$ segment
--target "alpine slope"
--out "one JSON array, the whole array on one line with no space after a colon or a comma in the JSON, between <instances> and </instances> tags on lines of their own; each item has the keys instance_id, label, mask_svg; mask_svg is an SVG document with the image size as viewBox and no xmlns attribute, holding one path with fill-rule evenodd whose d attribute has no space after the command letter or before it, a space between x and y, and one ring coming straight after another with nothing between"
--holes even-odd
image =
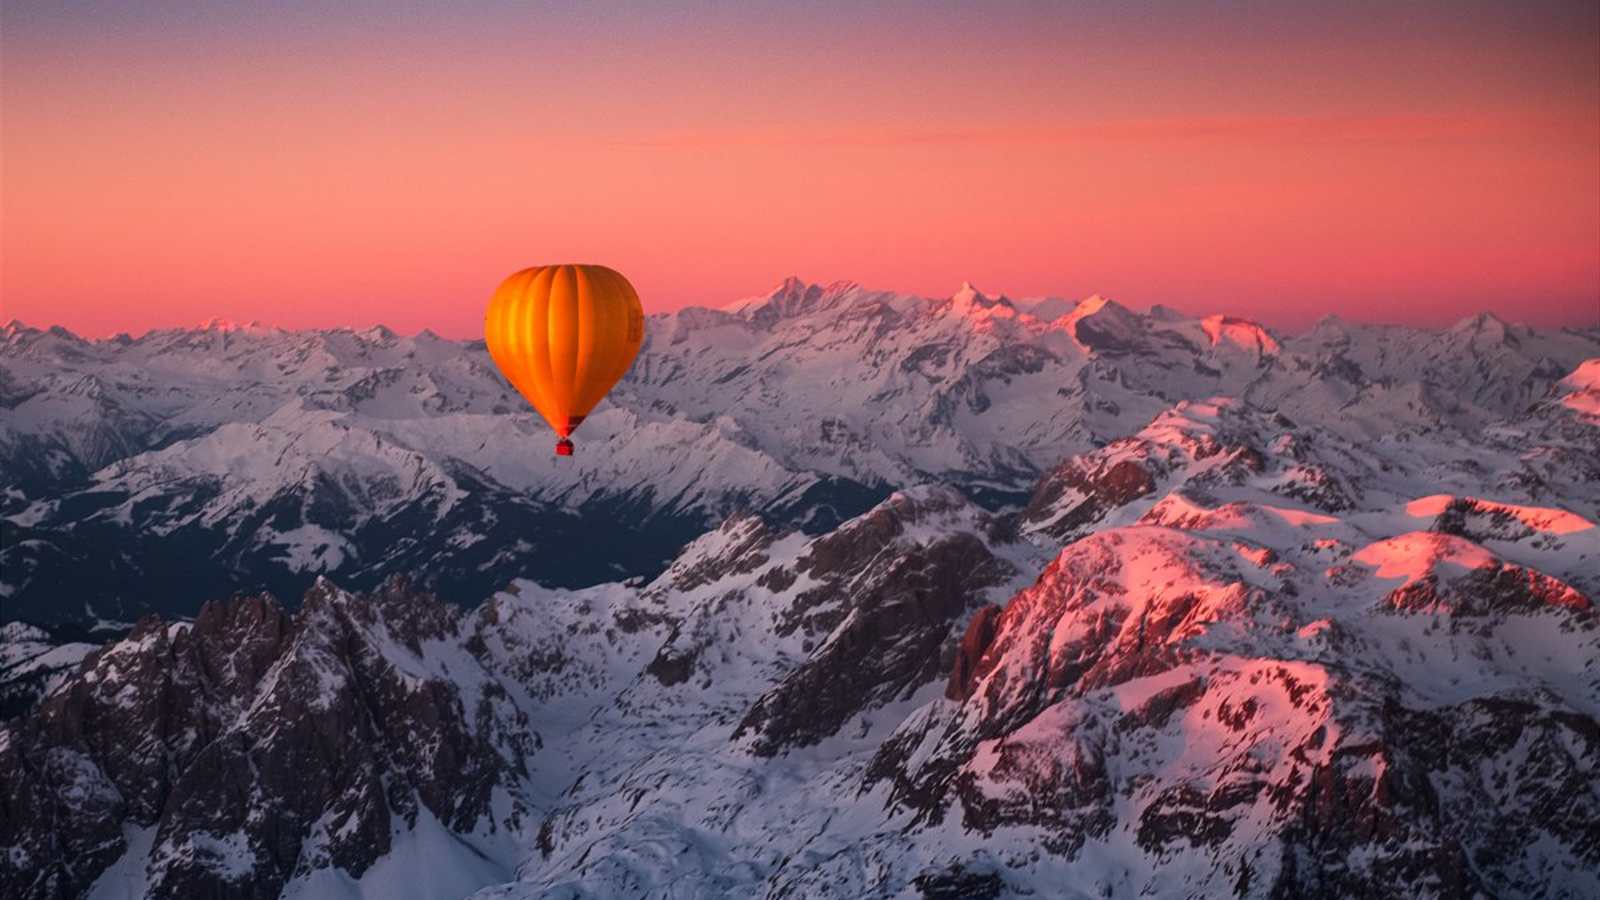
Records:
<instances>
[{"instance_id":1,"label":"alpine slope","mask_svg":"<svg viewBox=\"0 0 1600 900\"><path fill-rule=\"evenodd\" d=\"M431 336L222 326L102 340L8 325L2 354L6 718L0 730L0 878L24 898L89 897L979 897L1596 897L1600 885L1600 329L1536 330L1482 315L1436 331L1325 320L1295 336L1232 317L1131 310L1107 299L1010 301L971 289L932 299L790 280L763 298L651 317L635 369L582 427L578 456L559 461L478 346Z\"/></svg>"}]
</instances>

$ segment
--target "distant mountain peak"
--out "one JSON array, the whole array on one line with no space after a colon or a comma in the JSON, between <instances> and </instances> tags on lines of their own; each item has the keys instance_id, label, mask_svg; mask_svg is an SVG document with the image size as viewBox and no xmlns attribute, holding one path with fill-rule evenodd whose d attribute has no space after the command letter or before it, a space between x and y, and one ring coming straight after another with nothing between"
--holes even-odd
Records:
<instances>
[{"instance_id":1,"label":"distant mountain peak","mask_svg":"<svg viewBox=\"0 0 1600 900\"><path fill-rule=\"evenodd\" d=\"M1353 324L1344 338L1276 337L1247 319L1135 313L1104 297L1012 303L967 285L948 298L790 280L733 308L660 312L628 378L585 421L576 458L553 460L546 428L496 370L481 340L386 340L389 329L330 328L263 338L168 328L131 341L70 341L16 324L0 348L0 614L48 628L0 627L0 780L9 788L0 878L22 900L105 894L455 896L628 895L663 888L696 895L1047 896L1072 878L1119 895L1381 896L1401 883L1444 894L1600 896L1592 782L1600 650L1596 445L1600 415L1600 333L1518 327L1504 343L1432 329ZM69 632L121 630L147 610L161 613L109 648L49 645Z\"/></svg>"},{"instance_id":2,"label":"distant mountain peak","mask_svg":"<svg viewBox=\"0 0 1600 900\"><path fill-rule=\"evenodd\" d=\"M1600 391L1600 358L1593 358L1584 361L1562 380L1561 385L1576 390Z\"/></svg>"},{"instance_id":3,"label":"distant mountain peak","mask_svg":"<svg viewBox=\"0 0 1600 900\"><path fill-rule=\"evenodd\" d=\"M1125 320L1133 320L1138 318L1136 313L1112 299L1100 294L1096 293L1080 301L1071 313L1078 319L1099 314L1103 312Z\"/></svg>"},{"instance_id":4,"label":"distant mountain peak","mask_svg":"<svg viewBox=\"0 0 1600 900\"><path fill-rule=\"evenodd\" d=\"M791 275L764 295L722 306L722 311L748 317L753 321L769 327L777 321L806 315L836 306L843 298L860 289L854 281L842 280L828 284L812 283Z\"/></svg>"},{"instance_id":5,"label":"distant mountain peak","mask_svg":"<svg viewBox=\"0 0 1600 900\"><path fill-rule=\"evenodd\" d=\"M240 333L251 334L270 334L281 330L268 325L257 319L241 322L223 317L213 317L198 324L194 330L204 332L230 334Z\"/></svg>"},{"instance_id":6,"label":"distant mountain peak","mask_svg":"<svg viewBox=\"0 0 1600 900\"><path fill-rule=\"evenodd\" d=\"M1128 352L1138 345L1146 327L1138 316L1120 304L1100 294L1095 294L1080 301L1075 307L1052 322L1052 327L1066 332L1082 350L1112 355Z\"/></svg>"},{"instance_id":7,"label":"distant mountain peak","mask_svg":"<svg viewBox=\"0 0 1600 900\"><path fill-rule=\"evenodd\" d=\"M1582 420L1595 424L1600 424L1600 358L1593 358L1583 362L1559 383L1559 388L1565 391L1560 400L1561 405L1577 414Z\"/></svg>"},{"instance_id":8,"label":"distant mountain peak","mask_svg":"<svg viewBox=\"0 0 1600 900\"><path fill-rule=\"evenodd\" d=\"M1489 311L1484 311L1460 320L1449 329L1449 334L1473 340L1481 339L1496 343L1504 342L1508 340L1516 341L1515 326Z\"/></svg>"},{"instance_id":9,"label":"distant mountain peak","mask_svg":"<svg viewBox=\"0 0 1600 900\"><path fill-rule=\"evenodd\" d=\"M764 299L772 300L816 293L830 295L843 294L858 287L857 282L846 279L840 279L825 284L821 282L809 282L797 276L792 275L787 277L770 291Z\"/></svg>"},{"instance_id":10,"label":"distant mountain peak","mask_svg":"<svg viewBox=\"0 0 1600 900\"><path fill-rule=\"evenodd\" d=\"M1507 325L1508 323L1491 311L1484 310L1470 316L1464 317L1453 326L1453 330L1465 330Z\"/></svg>"},{"instance_id":11,"label":"distant mountain peak","mask_svg":"<svg viewBox=\"0 0 1600 900\"><path fill-rule=\"evenodd\" d=\"M786 277L766 294L765 299L774 300L804 295L814 287L820 288L820 285L814 285L795 275L791 275Z\"/></svg>"},{"instance_id":12,"label":"distant mountain peak","mask_svg":"<svg viewBox=\"0 0 1600 900\"><path fill-rule=\"evenodd\" d=\"M1222 314L1213 314L1202 319L1202 326L1213 347L1226 343L1245 349L1255 350L1264 355L1277 355L1281 348L1279 343L1264 326L1249 320Z\"/></svg>"},{"instance_id":13,"label":"distant mountain peak","mask_svg":"<svg viewBox=\"0 0 1600 900\"><path fill-rule=\"evenodd\" d=\"M951 297L948 302L948 310L955 315L970 317L986 317L998 312L1003 315L1009 316L1016 314L1016 308L1009 299L1003 296L992 298L984 293L969 281L963 281L962 285Z\"/></svg>"}]
</instances>

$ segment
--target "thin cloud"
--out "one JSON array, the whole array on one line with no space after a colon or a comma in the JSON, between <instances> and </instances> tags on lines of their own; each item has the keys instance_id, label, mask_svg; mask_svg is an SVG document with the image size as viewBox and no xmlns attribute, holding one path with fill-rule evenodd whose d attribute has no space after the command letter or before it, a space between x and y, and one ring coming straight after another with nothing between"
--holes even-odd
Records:
<instances>
[{"instance_id":1,"label":"thin cloud","mask_svg":"<svg viewBox=\"0 0 1600 900\"><path fill-rule=\"evenodd\" d=\"M613 139L613 145L662 148L693 148L719 146L891 147L929 145L1061 143L1096 142L1163 143L1190 141L1219 141L1265 143L1396 142L1475 140L1511 133L1543 132L1574 137L1592 137L1597 130L1594 123L1551 114L1505 114L1349 116L1213 116L1125 119L1049 125L1000 125L963 128L830 127L814 128L716 128L677 130Z\"/></svg>"}]
</instances>

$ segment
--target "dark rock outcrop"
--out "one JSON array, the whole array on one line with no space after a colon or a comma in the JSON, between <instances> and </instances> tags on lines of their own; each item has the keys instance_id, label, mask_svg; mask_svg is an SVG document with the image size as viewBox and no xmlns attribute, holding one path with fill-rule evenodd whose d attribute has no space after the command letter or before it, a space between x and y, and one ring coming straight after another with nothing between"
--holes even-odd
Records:
<instances>
[{"instance_id":1,"label":"dark rock outcrop","mask_svg":"<svg viewBox=\"0 0 1600 900\"><path fill-rule=\"evenodd\" d=\"M757 700L736 729L735 737L755 733L758 754L772 755L787 747L811 744L836 732L845 721L860 711L909 694L939 675L942 651L953 629L980 591L1012 576L1011 567L991 554L981 540L971 534L956 534L928 545L915 547L871 569L872 588L854 593L843 605L842 619L825 644L777 686Z\"/></svg>"},{"instance_id":2,"label":"dark rock outcrop","mask_svg":"<svg viewBox=\"0 0 1600 900\"><path fill-rule=\"evenodd\" d=\"M1073 535L1102 518L1110 511L1155 490L1155 478L1145 466L1131 459L1118 460L1102 467L1087 465L1079 458L1064 463L1041 479L1022 514L1023 523L1055 538L1064 538Z\"/></svg>"},{"instance_id":3,"label":"dark rock outcrop","mask_svg":"<svg viewBox=\"0 0 1600 900\"><path fill-rule=\"evenodd\" d=\"M991 604L980 608L970 621L959 645L945 694L948 699L961 701L970 696L976 671L983 654L993 640L997 620L1001 611L1000 607Z\"/></svg>"},{"instance_id":4,"label":"dark rock outcrop","mask_svg":"<svg viewBox=\"0 0 1600 900\"><path fill-rule=\"evenodd\" d=\"M457 683L419 674L410 663L423 642L456 632L462 612L395 580L372 595L350 595L319 581L292 618L268 595L208 603L191 626L143 619L129 636L86 659L82 672L0 736L0 843L18 850L0 859L9 894L26 900L80 895L126 849L122 825L156 830L149 871L151 897L272 897L294 875L333 866L357 877L389 850L394 821L414 824L423 807L449 829L470 832L489 812L492 792L527 764L517 747L496 742L483 724L489 709L466 709ZM482 690L480 704L493 703L493 688Z\"/></svg>"}]
</instances>

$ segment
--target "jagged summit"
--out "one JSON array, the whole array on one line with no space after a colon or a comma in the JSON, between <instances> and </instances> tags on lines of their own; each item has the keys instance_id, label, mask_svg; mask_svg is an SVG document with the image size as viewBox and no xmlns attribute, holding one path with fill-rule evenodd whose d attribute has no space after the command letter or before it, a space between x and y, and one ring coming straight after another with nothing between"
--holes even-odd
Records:
<instances>
[{"instance_id":1,"label":"jagged summit","mask_svg":"<svg viewBox=\"0 0 1600 900\"><path fill-rule=\"evenodd\" d=\"M1494 337L1504 337L1507 329L1514 326L1490 311L1482 311L1473 315L1460 319L1448 330L1452 333L1460 334L1479 333Z\"/></svg>"},{"instance_id":2,"label":"jagged summit","mask_svg":"<svg viewBox=\"0 0 1600 900\"><path fill-rule=\"evenodd\" d=\"M1220 314L1215 314L1202 319L1202 327L1213 346L1226 343L1264 355L1277 355L1281 348L1279 342L1265 327L1246 319Z\"/></svg>"},{"instance_id":3,"label":"jagged summit","mask_svg":"<svg viewBox=\"0 0 1600 900\"><path fill-rule=\"evenodd\" d=\"M788 276L766 294L726 304L720 310L762 320L774 320L802 316L830 308L841 298L859 289L859 285L850 281L836 281L830 284L810 283L796 276Z\"/></svg>"},{"instance_id":4,"label":"jagged summit","mask_svg":"<svg viewBox=\"0 0 1600 900\"><path fill-rule=\"evenodd\" d=\"M963 281L951 298L956 303L962 305L970 305L976 302L987 303L991 302L982 292L969 281Z\"/></svg>"},{"instance_id":5,"label":"jagged summit","mask_svg":"<svg viewBox=\"0 0 1600 900\"><path fill-rule=\"evenodd\" d=\"M1113 355L1119 355L1132 352L1143 344L1147 330L1147 324L1130 310L1112 300L1096 294L1079 302L1075 307L1050 323L1051 327L1059 329L1070 335L1079 348L1085 351Z\"/></svg>"},{"instance_id":6,"label":"jagged summit","mask_svg":"<svg viewBox=\"0 0 1600 900\"><path fill-rule=\"evenodd\" d=\"M1597 486L1600 428L1582 414L1600 381L1600 334L1527 330L1514 342L1468 341L1444 331L1351 325L1340 339L1277 337L1246 320L1143 314L1091 297L1048 320L1002 297L921 298L794 282L738 312L696 309L656 315L635 370L584 425L584 453L555 462L538 421L498 377L479 344L370 329L219 335L181 329L116 343L16 332L0 353L0 577L5 613L39 621L0 628L0 783L16 787L0 820L0 880L25 900L125 891L160 898L233 895L545 898L555 896L1050 896L1072 883L1109 896L1442 896L1600 895L1592 759L1600 758ZM51 630L93 626L89 641L57 641Z\"/></svg>"},{"instance_id":7,"label":"jagged summit","mask_svg":"<svg viewBox=\"0 0 1600 900\"><path fill-rule=\"evenodd\" d=\"M997 318L1014 318L1017 313L1017 308L1009 299L1003 296L992 298L985 294L969 282L964 282L961 286L950 298L947 306L942 307L952 316L979 321Z\"/></svg>"},{"instance_id":8,"label":"jagged summit","mask_svg":"<svg viewBox=\"0 0 1600 900\"><path fill-rule=\"evenodd\" d=\"M1600 424L1600 357L1583 362L1560 382L1557 389L1560 395L1559 401L1560 405L1590 424Z\"/></svg>"},{"instance_id":9,"label":"jagged summit","mask_svg":"<svg viewBox=\"0 0 1600 900\"><path fill-rule=\"evenodd\" d=\"M655 573L680 547L737 508L770 509L779 525L830 528L904 485L946 483L992 509L1026 504L1039 477L1067 459L1133 435L1180 401L1225 396L1337 435L1366 440L1399 432L1464 435L1536 408L1538 434L1581 426L1597 392L1555 384L1600 353L1600 335L1531 330L1514 342L1462 341L1444 331L1352 325L1343 338L1279 337L1241 318L1141 314L1103 296L1084 298L1054 320L968 284L949 298L923 298L792 278L733 312L692 308L650 317L647 344L630 373L583 426L585 454L559 467L531 449L543 426L491 366L481 342L402 336L385 327L298 331L165 329L128 340L81 341L17 324L0 348L0 479L0 516L27 533L0 549L9 607L48 617L79 615L49 599L63 589L100 596L108 585L129 584L127 603L183 603L149 583L197 574L220 591L260 583L295 598L317 572L344 579L359 590L404 567L433 566L451 589L470 593L538 570L541 552L571 555L570 586ZM1525 477L1546 497L1582 480L1582 440L1573 434ZM624 509L628 541L578 546L564 536L572 521L615 520ZM185 536L183 553L151 557L138 548L169 533ZM526 546L501 544L513 532Z\"/></svg>"}]
</instances>

